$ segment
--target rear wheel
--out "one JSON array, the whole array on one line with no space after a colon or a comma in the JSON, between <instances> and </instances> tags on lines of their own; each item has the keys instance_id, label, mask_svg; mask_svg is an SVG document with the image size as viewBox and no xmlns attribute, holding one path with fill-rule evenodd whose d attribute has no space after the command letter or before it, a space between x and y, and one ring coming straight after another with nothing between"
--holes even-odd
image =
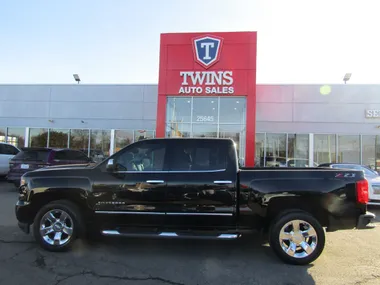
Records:
<instances>
[{"instance_id":1,"label":"rear wheel","mask_svg":"<svg viewBox=\"0 0 380 285\"><path fill-rule=\"evenodd\" d=\"M281 216L274 220L270 230L270 245L278 257L287 263L297 265L306 265L316 260L323 251L325 243L325 233L323 228L315 218L308 214L303 212L293 212L282 216Z\"/></svg>"},{"instance_id":2,"label":"rear wheel","mask_svg":"<svg viewBox=\"0 0 380 285\"><path fill-rule=\"evenodd\" d=\"M84 229L84 225L80 211L76 205L69 201L63 200L51 202L41 208L37 214L34 220L33 230L36 241L41 245L41 247L49 251L65 251L71 248L72 245L76 238L81 236Z\"/></svg>"}]
</instances>

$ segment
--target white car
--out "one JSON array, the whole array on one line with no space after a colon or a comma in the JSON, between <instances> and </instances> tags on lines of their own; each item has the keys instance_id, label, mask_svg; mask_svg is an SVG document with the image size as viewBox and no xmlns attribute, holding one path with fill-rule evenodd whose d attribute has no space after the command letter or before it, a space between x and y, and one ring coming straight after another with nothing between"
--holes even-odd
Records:
<instances>
[{"instance_id":1,"label":"white car","mask_svg":"<svg viewBox=\"0 0 380 285\"><path fill-rule=\"evenodd\" d=\"M0 176L5 176L8 174L9 168L9 160L13 158L14 156L20 152L20 150L16 147L10 144L6 143L0 143Z\"/></svg>"}]
</instances>

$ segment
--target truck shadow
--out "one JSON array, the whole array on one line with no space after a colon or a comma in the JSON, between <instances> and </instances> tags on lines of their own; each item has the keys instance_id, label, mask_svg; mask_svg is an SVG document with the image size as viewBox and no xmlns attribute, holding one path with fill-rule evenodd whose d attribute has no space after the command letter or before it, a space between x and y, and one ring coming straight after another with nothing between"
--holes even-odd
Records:
<instances>
[{"instance_id":1,"label":"truck shadow","mask_svg":"<svg viewBox=\"0 0 380 285\"><path fill-rule=\"evenodd\" d=\"M314 265L300 266L294 266L286 264L279 260L262 237L255 235L250 235L234 241L185 240L137 239L99 238L102 240L90 243L90 247L101 248L107 252L108 257L112 256L118 260L130 260L135 264L140 264L149 272L157 270L167 272L168 268L182 276L198 275L204 282L191 284L275 284L294 285L298 284L307 285L316 283L307 270Z\"/></svg>"}]
</instances>

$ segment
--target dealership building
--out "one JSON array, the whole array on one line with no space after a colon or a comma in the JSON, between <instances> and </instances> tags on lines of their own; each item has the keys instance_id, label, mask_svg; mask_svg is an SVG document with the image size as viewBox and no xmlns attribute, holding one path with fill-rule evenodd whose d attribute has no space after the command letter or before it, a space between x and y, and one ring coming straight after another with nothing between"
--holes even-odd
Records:
<instances>
[{"instance_id":1,"label":"dealership building","mask_svg":"<svg viewBox=\"0 0 380 285\"><path fill-rule=\"evenodd\" d=\"M48 147L82 149L90 155L94 152L102 152L107 156L137 140L156 137L208 137L231 138L235 141L241 163L247 166L310 166L327 162L353 162L380 168L380 85L323 84L303 85L266 85L256 84L256 32L229 32L225 33L177 33L161 34L159 84L133 85L92 85L82 84L50 85L0 85L0 142L7 142L20 147Z\"/></svg>"}]
</instances>

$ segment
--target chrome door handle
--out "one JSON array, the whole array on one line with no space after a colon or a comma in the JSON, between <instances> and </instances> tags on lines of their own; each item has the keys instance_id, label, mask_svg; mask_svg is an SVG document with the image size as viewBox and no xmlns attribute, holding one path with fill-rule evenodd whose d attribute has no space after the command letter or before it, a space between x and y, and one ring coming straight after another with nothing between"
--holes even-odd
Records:
<instances>
[{"instance_id":1,"label":"chrome door handle","mask_svg":"<svg viewBox=\"0 0 380 285\"><path fill-rule=\"evenodd\" d=\"M233 181L225 180L217 180L213 182L215 183L213 184L231 184L232 182Z\"/></svg>"},{"instance_id":2,"label":"chrome door handle","mask_svg":"<svg viewBox=\"0 0 380 285\"><path fill-rule=\"evenodd\" d=\"M165 182L162 180L147 180L146 183L153 184L162 184Z\"/></svg>"}]
</instances>

